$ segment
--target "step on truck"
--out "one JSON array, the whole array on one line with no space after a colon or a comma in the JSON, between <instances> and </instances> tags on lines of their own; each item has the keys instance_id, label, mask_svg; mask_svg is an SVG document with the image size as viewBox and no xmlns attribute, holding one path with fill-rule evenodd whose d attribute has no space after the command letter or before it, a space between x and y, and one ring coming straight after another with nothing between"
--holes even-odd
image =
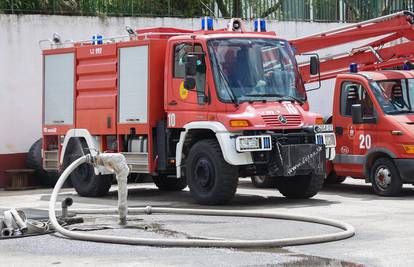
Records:
<instances>
[{"instance_id":1,"label":"step on truck","mask_svg":"<svg viewBox=\"0 0 414 267\"><path fill-rule=\"evenodd\" d=\"M260 175L274 179L280 192L288 198L310 198L319 191L325 179L326 159L334 159L336 143L332 125L325 125L321 115L310 112L305 89L292 48L286 40L278 38L274 32L266 32L264 20L255 22L255 31L247 32L241 19L232 19L225 29L213 30L213 19L204 18L201 30L194 31L171 28L156 28L136 30L127 27L128 36L106 38L96 33L92 40L75 42L62 40L56 33L52 40L40 41L43 53L43 114L42 169L51 172L65 169L70 163L85 153L94 154L105 151L118 152L125 155L131 174L149 174L159 190L182 190L188 185L191 195L199 204L225 204L235 196L239 178ZM79 195L94 197L107 194L113 179L110 172L83 164L71 174L71 182ZM312 57L311 74L317 74L318 62Z\"/></svg>"},{"instance_id":2,"label":"step on truck","mask_svg":"<svg viewBox=\"0 0 414 267\"><path fill-rule=\"evenodd\" d=\"M341 183L349 176L355 178L362 179L371 184L375 193L382 196L394 196L399 194L403 184L414 184L414 70L414 13L407 11L397 13L305 37L290 41L298 53L308 53L334 46L351 43L369 38L367 44L359 45L348 52L321 58L320 63L320 73L318 77L309 75L308 64L301 64L300 69L305 83L335 78L336 82L334 92L332 116L328 119L328 123L333 123L337 139L336 156L333 161L329 162L327 168L328 174L327 183Z\"/></svg>"}]
</instances>

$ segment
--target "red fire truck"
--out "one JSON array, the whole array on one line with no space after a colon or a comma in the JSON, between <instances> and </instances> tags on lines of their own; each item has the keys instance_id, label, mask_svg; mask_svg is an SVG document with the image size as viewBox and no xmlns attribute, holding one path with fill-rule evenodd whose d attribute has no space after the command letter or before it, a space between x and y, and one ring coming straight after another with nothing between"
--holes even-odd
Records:
<instances>
[{"instance_id":1,"label":"red fire truck","mask_svg":"<svg viewBox=\"0 0 414 267\"><path fill-rule=\"evenodd\" d=\"M291 198L310 198L319 191L325 178L326 159L333 159L335 152L335 138L332 125L323 124L322 116L310 112L302 79L290 43L277 37L274 32L265 32L265 23L258 21L254 32L247 32L241 19L232 19L226 29L214 30L212 20L206 17L201 31L193 31L169 28L155 28L139 30L127 28L128 36L105 38L96 34L92 40L65 43L56 33L52 40L40 42L43 50L43 140L36 143L29 154L31 163L40 171L57 172L85 153L95 154L106 150L123 153L132 173L151 175L160 190L181 190L188 185L192 196L201 204L225 204L235 196L239 177L258 175L276 177L278 190L285 196ZM72 174L71 183L81 196L102 196L108 192L113 178L107 171L83 165ZM317 65L316 58L311 58L311 72L316 75ZM40 161L40 146L43 153Z\"/></svg>"},{"instance_id":2,"label":"red fire truck","mask_svg":"<svg viewBox=\"0 0 414 267\"><path fill-rule=\"evenodd\" d=\"M372 185L374 192L383 196L396 196L400 191L404 183L414 184L414 72L410 71L414 66L411 62L414 60L414 13L404 11L398 13L329 31L291 41L292 45L297 49L297 53L305 53L347 43L369 38L378 38L365 45L354 48L351 52L327 57L321 60L319 77L311 76L307 69L307 63L300 67L305 83L326 79L337 78L334 93L332 117L328 119L328 123L333 123L337 137L336 157L328 166L329 175L327 179L327 183L342 183L347 176L364 179Z\"/></svg>"}]
</instances>

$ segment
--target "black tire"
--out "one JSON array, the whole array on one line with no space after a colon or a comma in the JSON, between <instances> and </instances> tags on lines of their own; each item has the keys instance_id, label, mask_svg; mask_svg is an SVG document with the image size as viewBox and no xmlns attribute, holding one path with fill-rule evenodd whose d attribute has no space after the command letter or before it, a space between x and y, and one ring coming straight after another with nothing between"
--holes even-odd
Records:
<instances>
[{"instance_id":1,"label":"black tire","mask_svg":"<svg viewBox=\"0 0 414 267\"><path fill-rule=\"evenodd\" d=\"M318 175L302 175L291 177L283 177L279 179L277 187L280 193L287 198L292 199L305 199L310 198L317 194L322 187L325 180L323 176L316 176Z\"/></svg>"},{"instance_id":2,"label":"black tire","mask_svg":"<svg viewBox=\"0 0 414 267\"><path fill-rule=\"evenodd\" d=\"M224 160L219 143L215 140L211 139L202 140L193 145L189 153L185 163L185 172L190 192L194 199L199 203L205 205L219 205L227 203L233 199L237 189L238 181L238 167L230 165Z\"/></svg>"},{"instance_id":3,"label":"black tire","mask_svg":"<svg viewBox=\"0 0 414 267\"><path fill-rule=\"evenodd\" d=\"M96 175L94 171L94 167L90 164L84 163L76 168L70 175L69 177L75 189L80 196L87 197L100 197L105 195L109 192L113 179L113 175ZM81 142L77 143L78 144L73 143L71 147L69 147L70 151L68 155L68 165L73 162L80 157L84 155Z\"/></svg>"},{"instance_id":4,"label":"black tire","mask_svg":"<svg viewBox=\"0 0 414 267\"><path fill-rule=\"evenodd\" d=\"M277 180L274 178L266 176L251 176L251 180L253 184L256 188L275 188Z\"/></svg>"},{"instance_id":5,"label":"black tire","mask_svg":"<svg viewBox=\"0 0 414 267\"><path fill-rule=\"evenodd\" d=\"M339 184L343 183L346 179L346 177L342 176L337 176L335 172L333 171L332 171L325 180L325 184Z\"/></svg>"},{"instance_id":6,"label":"black tire","mask_svg":"<svg viewBox=\"0 0 414 267\"><path fill-rule=\"evenodd\" d=\"M387 158L378 158L374 163L371 169L370 178L374 192L378 195L383 196L397 196L401 193L402 187L402 183L400 175L392 160Z\"/></svg>"},{"instance_id":7,"label":"black tire","mask_svg":"<svg viewBox=\"0 0 414 267\"><path fill-rule=\"evenodd\" d=\"M164 191L180 191L187 187L187 183L185 178L181 177L182 178L170 177L166 176L168 175L161 175L157 176L153 176L152 178L155 184L158 188L159 190Z\"/></svg>"},{"instance_id":8,"label":"black tire","mask_svg":"<svg viewBox=\"0 0 414 267\"><path fill-rule=\"evenodd\" d=\"M53 187L56 183L59 177L57 171L55 172L49 172L43 169L43 162L41 153L42 145L42 139L39 139L32 145L27 155L26 163L27 167L34 170L35 172L34 174L37 179L39 179L41 185L48 187Z\"/></svg>"}]
</instances>

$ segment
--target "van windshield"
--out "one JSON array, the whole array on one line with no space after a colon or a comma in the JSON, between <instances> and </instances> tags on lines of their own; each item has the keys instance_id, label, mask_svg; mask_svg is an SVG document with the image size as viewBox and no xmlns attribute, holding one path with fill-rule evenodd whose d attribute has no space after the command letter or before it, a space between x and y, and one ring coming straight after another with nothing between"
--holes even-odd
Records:
<instances>
[{"instance_id":1,"label":"van windshield","mask_svg":"<svg viewBox=\"0 0 414 267\"><path fill-rule=\"evenodd\" d=\"M297 64L290 46L288 42L280 40L268 39L244 38L230 38L226 39L215 39L208 42L209 53L212 63L214 77L218 95L222 101L227 102L231 100L239 102L248 101L264 101L293 100L300 102L306 101L305 90L297 68Z\"/></svg>"},{"instance_id":2,"label":"van windshield","mask_svg":"<svg viewBox=\"0 0 414 267\"><path fill-rule=\"evenodd\" d=\"M395 80L388 80L371 82L371 86L373 90L375 96L377 100L382 108L383 112L390 115L394 115L408 113L414 113L414 79L399 79Z\"/></svg>"}]
</instances>

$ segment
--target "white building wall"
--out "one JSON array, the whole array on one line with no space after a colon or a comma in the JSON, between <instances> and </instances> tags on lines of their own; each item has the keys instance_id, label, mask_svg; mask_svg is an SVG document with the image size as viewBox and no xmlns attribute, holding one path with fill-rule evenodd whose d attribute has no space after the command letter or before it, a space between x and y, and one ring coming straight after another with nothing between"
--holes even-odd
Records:
<instances>
[{"instance_id":1,"label":"white building wall","mask_svg":"<svg viewBox=\"0 0 414 267\"><path fill-rule=\"evenodd\" d=\"M38 40L50 38L55 31L64 39L82 40L89 39L93 34L99 33L104 36L123 35L125 25L130 25L134 28L157 27L161 26L194 29L200 29L200 19L158 18L110 18L63 16L21 15L0 15L0 154L5 154L27 152L33 142L41 137L42 93L42 83L41 79L42 73L41 52L38 45ZM273 21L267 24L268 30L274 31L282 37L290 39L303 36L337 27L342 24L335 23L283 22ZM327 115L332 108L332 95L333 81L323 82L323 88L309 94L311 110ZM215 24L215 28L224 27L228 21L218 20ZM331 53L343 52L343 50L335 49L329 49Z\"/></svg>"}]
</instances>

